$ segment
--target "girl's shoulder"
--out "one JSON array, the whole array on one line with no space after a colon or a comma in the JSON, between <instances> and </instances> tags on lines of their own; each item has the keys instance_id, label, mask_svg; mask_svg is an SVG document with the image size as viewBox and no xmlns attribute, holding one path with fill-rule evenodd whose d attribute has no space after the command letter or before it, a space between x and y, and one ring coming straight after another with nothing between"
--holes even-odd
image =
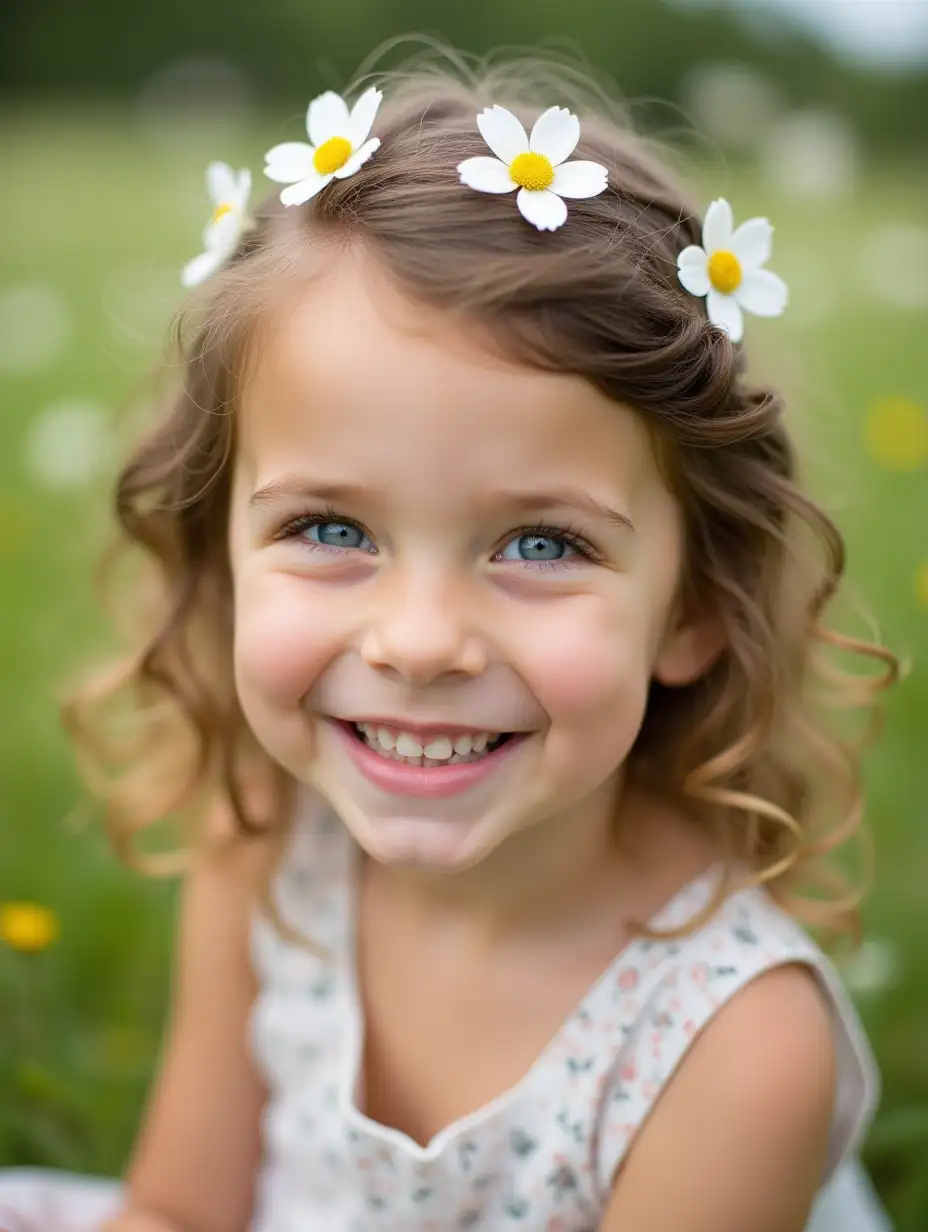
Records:
<instances>
[{"instance_id":1,"label":"girl's shoulder","mask_svg":"<svg viewBox=\"0 0 928 1232\"><path fill-rule=\"evenodd\" d=\"M839 1047L845 1049L849 1063L854 1061L869 1089L877 1080L869 1045L855 1008L833 963L805 929L760 886L748 886L729 895L703 926L683 942L675 960L676 977L693 1001L702 1001L713 1012L765 973L788 966L801 968L806 977L811 976L832 1021Z\"/></svg>"},{"instance_id":2,"label":"girl's shoulder","mask_svg":"<svg viewBox=\"0 0 928 1232\"><path fill-rule=\"evenodd\" d=\"M849 1152L848 1126L839 1110L842 1086L834 1033L827 1005L802 965L784 964L765 970L735 997L714 1010L680 1053L681 1064L652 1114L642 1121L632 1151L606 1163L616 1186L601 1226L604 1232L624 1227L632 1213L646 1208L660 1226L677 1226L691 1218L702 1227L742 1228L754 1223L761 1212L779 1226L794 1227L828 1177ZM675 1159L673 1187L666 1188L667 1159ZM664 1044L651 1042L652 1053L665 1051Z\"/></svg>"},{"instance_id":3,"label":"girl's shoulder","mask_svg":"<svg viewBox=\"0 0 928 1232\"><path fill-rule=\"evenodd\" d=\"M628 963L619 963L599 1009L608 1022L608 1000L626 1005L615 1044L616 1064L608 1085L604 1140L611 1144L601 1163L606 1179L659 1098L699 1042L703 1058L711 1057L720 1090L748 1056L764 1056L766 1039L785 1039L796 1022L804 1039L813 1039L808 1024L815 1020L825 1032L833 1058L836 1095L827 1159L828 1173L859 1146L879 1097L879 1076L864 1030L832 963L801 926L760 887L734 891L705 921L684 936L671 939L642 939L627 951ZM655 929L682 929L710 900L722 870L712 869L685 888L652 922Z\"/></svg>"}]
</instances>

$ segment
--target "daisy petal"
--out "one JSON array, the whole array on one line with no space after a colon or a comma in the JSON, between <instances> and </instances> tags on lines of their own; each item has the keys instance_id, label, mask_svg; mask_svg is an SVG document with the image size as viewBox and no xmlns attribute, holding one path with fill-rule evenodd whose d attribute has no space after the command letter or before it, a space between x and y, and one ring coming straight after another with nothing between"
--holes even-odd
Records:
<instances>
[{"instance_id":1,"label":"daisy petal","mask_svg":"<svg viewBox=\"0 0 928 1232\"><path fill-rule=\"evenodd\" d=\"M730 249L733 229L733 219L731 207L725 199L719 198L711 203L706 211L703 228L703 246L709 255L721 249Z\"/></svg>"},{"instance_id":2,"label":"daisy petal","mask_svg":"<svg viewBox=\"0 0 928 1232\"><path fill-rule=\"evenodd\" d=\"M756 315L764 317L772 317L780 315L785 308L788 300L788 288L782 279L770 271L763 269L754 269L745 272L743 279L734 295L742 308Z\"/></svg>"},{"instance_id":3,"label":"daisy petal","mask_svg":"<svg viewBox=\"0 0 928 1232\"><path fill-rule=\"evenodd\" d=\"M521 188L517 195L516 202L519 210L525 219L539 230L554 231L564 224L567 218L567 207L563 200L550 190L532 191Z\"/></svg>"},{"instance_id":4,"label":"daisy petal","mask_svg":"<svg viewBox=\"0 0 928 1232\"><path fill-rule=\"evenodd\" d=\"M341 168L334 173L335 178L341 179L350 177L374 154L381 144L380 139L372 138L355 151Z\"/></svg>"},{"instance_id":5,"label":"daisy petal","mask_svg":"<svg viewBox=\"0 0 928 1232\"><path fill-rule=\"evenodd\" d=\"M207 190L214 205L229 201L235 197L236 187L236 179L231 167L226 163L219 161L209 163L206 174Z\"/></svg>"},{"instance_id":6,"label":"daisy petal","mask_svg":"<svg viewBox=\"0 0 928 1232\"><path fill-rule=\"evenodd\" d=\"M218 269L224 259L224 254L217 251L208 251L198 255L185 265L180 279L184 287L192 287L198 285Z\"/></svg>"},{"instance_id":7,"label":"daisy petal","mask_svg":"<svg viewBox=\"0 0 928 1232\"><path fill-rule=\"evenodd\" d=\"M570 113L568 109L555 106L545 111L536 121L532 130L529 145L531 151L543 154L556 166L566 160L577 146L580 134L580 126L578 118Z\"/></svg>"},{"instance_id":8,"label":"daisy petal","mask_svg":"<svg viewBox=\"0 0 928 1232\"><path fill-rule=\"evenodd\" d=\"M300 205L309 200L322 190L331 180L334 176L328 175L322 176L315 174L283 189L280 195L280 201L284 206Z\"/></svg>"},{"instance_id":9,"label":"daisy petal","mask_svg":"<svg viewBox=\"0 0 928 1232\"><path fill-rule=\"evenodd\" d=\"M349 119L349 127L347 135L354 149L358 150L367 141L383 96L381 91L375 88L370 88L361 95L352 108Z\"/></svg>"},{"instance_id":10,"label":"daisy petal","mask_svg":"<svg viewBox=\"0 0 928 1232\"><path fill-rule=\"evenodd\" d=\"M701 246L695 245L690 245L683 249L678 256L677 261L678 270L690 265L703 266L707 263L707 255L705 250Z\"/></svg>"},{"instance_id":11,"label":"daisy petal","mask_svg":"<svg viewBox=\"0 0 928 1232\"><path fill-rule=\"evenodd\" d=\"M235 200L239 207L244 211L246 207L251 193L252 183L252 178L251 171L246 168L239 171L237 179L235 194Z\"/></svg>"},{"instance_id":12,"label":"daisy petal","mask_svg":"<svg viewBox=\"0 0 928 1232\"><path fill-rule=\"evenodd\" d=\"M477 116L477 127L492 152L508 166L519 154L528 152L529 148L528 138L522 124L511 112L500 106L496 105L486 109Z\"/></svg>"},{"instance_id":13,"label":"daisy petal","mask_svg":"<svg viewBox=\"0 0 928 1232\"><path fill-rule=\"evenodd\" d=\"M517 186L510 176L509 167L498 159L486 156L478 156L463 161L457 168L462 183L475 190L488 193L507 193L515 190Z\"/></svg>"},{"instance_id":14,"label":"daisy petal","mask_svg":"<svg viewBox=\"0 0 928 1232\"><path fill-rule=\"evenodd\" d=\"M702 267L692 263L678 268L678 278L683 287L691 294L698 297L702 297L707 295L711 286L708 274L707 264L704 256Z\"/></svg>"},{"instance_id":15,"label":"daisy petal","mask_svg":"<svg viewBox=\"0 0 928 1232\"><path fill-rule=\"evenodd\" d=\"M731 249L745 270L753 270L764 264L771 258L773 227L766 218L757 217L746 221L737 228L731 239Z\"/></svg>"},{"instance_id":16,"label":"daisy petal","mask_svg":"<svg viewBox=\"0 0 928 1232\"><path fill-rule=\"evenodd\" d=\"M310 141L314 147L318 147L334 136L348 137L350 125L350 117L347 105L342 97L333 91L327 91L311 101L308 108L306 124Z\"/></svg>"},{"instance_id":17,"label":"daisy petal","mask_svg":"<svg viewBox=\"0 0 928 1232\"><path fill-rule=\"evenodd\" d=\"M242 229L241 217L234 210L224 214L214 222L210 222L204 230L203 238L204 246L210 250L221 249L231 252L237 245Z\"/></svg>"},{"instance_id":18,"label":"daisy petal","mask_svg":"<svg viewBox=\"0 0 928 1232\"><path fill-rule=\"evenodd\" d=\"M719 292L711 287L707 297L707 308L709 319L713 324L723 329L729 334L731 341L736 343L740 341L743 335L743 317L741 309L733 297Z\"/></svg>"},{"instance_id":19,"label":"daisy petal","mask_svg":"<svg viewBox=\"0 0 928 1232\"><path fill-rule=\"evenodd\" d=\"M265 175L276 182L289 183L301 180L314 173L313 159L314 149L305 143L289 142L275 146L266 153Z\"/></svg>"},{"instance_id":20,"label":"daisy petal","mask_svg":"<svg viewBox=\"0 0 928 1232\"><path fill-rule=\"evenodd\" d=\"M556 166L554 179L551 185L551 191L560 196L575 199L588 198L598 195L604 191L607 185L608 173L607 169L596 162L580 160L566 162Z\"/></svg>"}]
</instances>

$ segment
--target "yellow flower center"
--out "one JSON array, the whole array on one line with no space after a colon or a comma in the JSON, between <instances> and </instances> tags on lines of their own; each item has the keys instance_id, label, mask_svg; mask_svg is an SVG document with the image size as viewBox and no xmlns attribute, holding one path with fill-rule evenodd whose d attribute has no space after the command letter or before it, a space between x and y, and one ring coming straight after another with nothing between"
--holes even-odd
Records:
<instances>
[{"instance_id":1,"label":"yellow flower center","mask_svg":"<svg viewBox=\"0 0 928 1232\"><path fill-rule=\"evenodd\" d=\"M232 212L232 206L227 203L222 203L217 205L212 216L212 224L218 223L223 217Z\"/></svg>"},{"instance_id":2,"label":"yellow flower center","mask_svg":"<svg viewBox=\"0 0 928 1232\"><path fill-rule=\"evenodd\" d=\"M47 947L57 939L58 931L57 919L52 911L39 905L27 903L7 903L0 906L0 940L12 948L28 952L37 952Z\"/></svg>"},{"instance_id":3,"label":"yellow flower center","mask_svg":"<svg viewBox=\"0 0 928 1232\"><path fill-rule=\"evenodd\" d=\"M541 191L549 188L554 179L554 169L549 159L544 155L533 152L526 152L518 155L512 162L509 168L510 177L517 185L530 191Z\"/></svg>"},{"instance_id":4,"label":"yellow flower center","mask_svg":"<svg viewBox=\"0 0 928 1232\"><path fill-rule=\"evenodd\" d=\"M711 284L718 291L725 294L731 294L740 284L742 280L742 268L740 262L732 252L725 250L720 250L713 253L708 263L708 273Z\"/></svg>"},{"instance_id":5,"label":"yellow flower center","mask_svg":"<svg viewBox=\"0 0 928 1232\"><path fill-rule=\"evenodd\" d=\"M341 169L351 156L353 151L350 141L340 135L331 138L318 147L313 156L313 164L317 172L321 175L329 175Z\"/></svg>"}]
</instances>

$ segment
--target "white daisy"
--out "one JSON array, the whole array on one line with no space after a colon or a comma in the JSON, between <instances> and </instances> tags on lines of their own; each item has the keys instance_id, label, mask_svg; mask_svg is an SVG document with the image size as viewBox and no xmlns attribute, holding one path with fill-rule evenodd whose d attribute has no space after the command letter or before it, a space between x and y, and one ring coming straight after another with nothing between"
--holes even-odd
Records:
<instances>
[{"instance_id":1,"label":"white daisy","mask_svg":"<svg viewBox=\"0 0 928 1232\"><path fill-rule=\"evenodd\" d=\"M519 189L516 204L523 217L538 229L554 231L567 220L567 209L563 198L590 198L606 189L608 172L604 166L592 161L566 161L577 146L580 135L579 120L565 108L551 107L538 118L529 137L520 121L505 108L496 105L477 116L478 128L495 157L479 156L464 160L457 168L462 183L478 191L502 194Z\"/></svg>"},{"instance_id":2,"label":"white daisy","mask_svg":"<svg viewBox=\"0 0 928 1232\"><path fill-rule=\"evenodd\" d=\"M216 161L209 164L206 173L207 190L214 207L212 216L203 233L204 252L193 259L185 266L182 275L182 285L190 287L198 284L215 272L234 252L244 231L252 225L247 210L251 187L251 172L246 168L236 173L226 163Z\"/></svg>"},{"instance_id":3,"label":"white daisy","mask_svg":"<svg viewBox=\"0 0 928 1232\"><path fill-rule=\"evenodd\" d=\"M881 992L898 984L902 974L900 956L892 942L881 938L874 937L865 939L856 954L841 963L840 967L845 983L855 993L864 994Z\"/></svg>"},{"instance_id":4,"label":"white daisy","mask_svg":"<svg viewBox=\"0 0 928 1232\"><path fill-rule=\"evenodd\" d=\"M743 309L759 316L773 317L781 314L787 304L788 290L783 280L763 267L771 255L773 228L767 219L759 217L748 220L734 231L731 207L726 200L719 198L711 203L706 212L703 228L703 246L693 245L687 247L679 254L677 262L679 280L686 290L695 296L706 297L708 315L711 322L727 331L733 342L739 342L743 335Z\"/></svg>"},{"instance_id":5,"label":"white daisy","mask_svg":"<svg viewBox=\"0 0 928 1232\"><path fill-rule=\"evenodd\" d=\"M267 151L265 173L271 180L289 185L280 192L280 201L286 206L303 204L317 194L334 178L346 178L354 174L380 146L380 139L369 137L382 97L381 91L371 87L357 100L350 112L344 98L330 90L309 103L306 124L310 143L285 142Z\"/></svg>"}]
</instances>

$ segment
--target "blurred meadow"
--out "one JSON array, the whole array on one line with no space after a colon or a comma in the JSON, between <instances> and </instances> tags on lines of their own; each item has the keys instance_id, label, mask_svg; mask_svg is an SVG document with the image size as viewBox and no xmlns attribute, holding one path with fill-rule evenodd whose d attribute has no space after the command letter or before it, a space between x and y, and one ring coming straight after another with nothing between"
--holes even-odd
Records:
<instances>
[{"instance_id":1,"label":"blurred meadow","mask_svg":"<svg viewBox=\"0 0 928 1232\"><path fill-rule=\"evenodd\" d=\"M72 823L81 788L55 710L63 680L108 644L93 590L92 568L110 531L109 498L126 412L158 357L181 294L178 270L196 252L208 208L201 176L209 158L252 168L260 194L263 151L276 141L301 138L304 103L321 88L343 86L356 63L386 34L434 21L423 4L361 5L374 33L346 33L351 11L299 19L288 6L268 5L267 31L254 9L229 29L164 32L150 3L140 5L132 60L117 53L130 42L125 20L98 3L94 36L119 64L107 77L91 58L83 79L66 54L77 10L47 0L29 20L0 19L0 47L16 34L21 54L0 105L0 694L0 1165L39 1164L115 1175L124 1163L155 1058L167 998L174 884L141 879L117 866L98 829ZM792 28L773 44L769 31L706 2L628 5L627 48L619 65L581 22L568 32L632 97L670 100L659 123L650 104L641 113L675 144L675 161L703 204L722 194L732 202L737 220L766 213L777 226L771 267L789 282L792 305L779 321L748 320L746 340L755 372L785 389L795 429L808 449L808 478L848 537L850 591L875 617L880 640L913 666L889 699L884 736L867 761L868 816L876 841L877 883L865 909L865 945L844 970L875 1046L884 1079L884 1100L864 1157L900 1232L928 1229L928 309L928 145L905 100L928 100L928 66L852 65ZM441 19L449 38L471 49L562 34L554 17L531 26L522 5L503 28L479 5L472 31ZM292 50L274 73L285 10L304 51L300 77ZM631 69L653 30L667 33L664 60ZM847 603L836 616L848 631L869 634L873 628ZM43 10L53 30L36 32Z\"/></svg>"}]
</instances>

